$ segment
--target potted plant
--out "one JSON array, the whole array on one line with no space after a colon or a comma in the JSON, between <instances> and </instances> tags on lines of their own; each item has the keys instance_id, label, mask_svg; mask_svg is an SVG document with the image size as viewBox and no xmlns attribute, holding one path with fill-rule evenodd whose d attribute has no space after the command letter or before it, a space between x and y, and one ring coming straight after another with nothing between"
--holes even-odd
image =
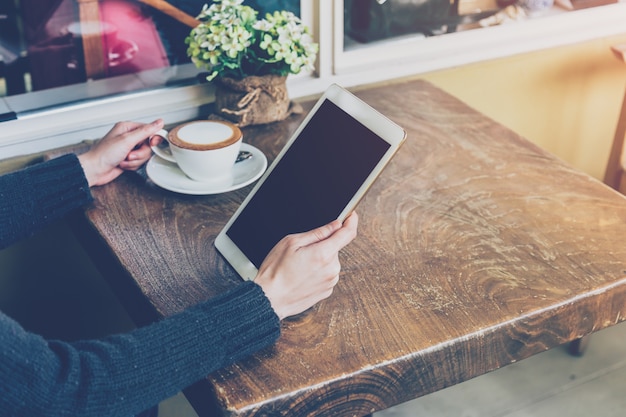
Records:
<instances>
[{"instance_id":1,"label":"potted plant","mask_svg":"<svg viewBox=\"0 0 626 417\"><path fill-rule=\"evenodd\" d=\"M258 12L251 7L242 4L244 0L216 0L213 4L204 6L197 18L200 22L190 33L186 40L188 47L187 54L197 67L208 71L207 81L216 80L216 107L218 114L240 125L267 123L286 118L290 113L290 105L286 85L287 75L313 70L318 48L308 29L296 15L287 11L268 13L262 18L258 18Z\"/></svg>"}]
</instances>

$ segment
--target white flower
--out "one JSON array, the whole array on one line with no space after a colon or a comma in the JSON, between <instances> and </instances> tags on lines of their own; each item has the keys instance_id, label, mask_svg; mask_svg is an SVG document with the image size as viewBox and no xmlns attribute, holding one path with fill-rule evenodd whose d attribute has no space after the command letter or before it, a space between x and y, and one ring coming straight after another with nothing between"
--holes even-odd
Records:
<instances>
[{"instance_id":1,"label":"white flower","mask_svg":"<svg viewBox=\"0 0 626 417\"><path fill-rule=\"evenodd\" d=\"M318 45L314 42L307 28L297 16L290 12L281 11L268 14L262 19L257 19L257 12L249 6L243 6L243 0L216 0L211 6L204 5L198 17L202 24L191 30L186 40L189 46L187 52L192 62L199 67L209 70L211 79L218 75L241 77L248 75L278 74L283 76L292 73L297 73L304 69L313 70L318 49Z\"/></svg>"},{"instance_id":2,"label":"white flower","mask_svg":"<svg viewBox=\"0 0 626 417\"><path fill-rule=\"evenodd\" d=\"M271 31L274 27L274 24L264 19L263 19L254 23L253 28L257 30L267 32Z\"/></svg>"}]
</instances>

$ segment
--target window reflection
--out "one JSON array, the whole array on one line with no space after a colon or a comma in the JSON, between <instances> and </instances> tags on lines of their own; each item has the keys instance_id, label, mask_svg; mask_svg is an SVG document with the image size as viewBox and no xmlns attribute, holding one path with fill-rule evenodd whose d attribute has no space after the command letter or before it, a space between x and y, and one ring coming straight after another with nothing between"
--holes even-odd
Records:
<instances>
[{"instance_id":1,"label":"window reflection","mask_svg":"<svg viewBox=\"0 0 626 417\"><path fill-rule=\"evenodd\" d=\"M479 27L478 22L483 19L497 12L500 5L504 6L507 0L441 0L344 0L344 23L347 46L405 36L420 36L425 37L445 34Z\"/></svg>"},{"instance_id":2,"label":"window reflection","mask_svg":"<svg viewBox=\"0 0 626 417\"><path fill-rule=\"evenodd\" d=\"M145 0L3 0L0 4L0 96L20 94L85 83L89 80L108 80L106 86L112 86L117 78L128 80L128 75L148 73L172 74L171 68L188 63L184 39L191 29L180 16L194 17L198 13L207 0L173 0L168 2ZM300 0L248 0L244 2L263 13L275 10L288 10L300 15ZM124 82L130 89L146 87L145 84ZM165 75L160 83L167 84L169 75Z\"/></svg>"}]
</instances>

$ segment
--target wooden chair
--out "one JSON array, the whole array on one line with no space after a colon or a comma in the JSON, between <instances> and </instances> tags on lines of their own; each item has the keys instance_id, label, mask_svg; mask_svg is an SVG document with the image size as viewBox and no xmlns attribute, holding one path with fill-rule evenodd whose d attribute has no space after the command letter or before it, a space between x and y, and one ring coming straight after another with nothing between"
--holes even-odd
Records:
<instances>
[{"instance_id":1,"label":"wooden chair","mask_svg":"<svg viewBox=\"0 0 626 417\"><path fill-rule=\"evenodd\" d=\"M626 157L624 154L624 145L626 134L626 92L625 94L610 154L605 173L604 182L611 187L625 194L626 194ZM626 44L619 44L610 48L617 58L626 64Z\"/></svg>"},{"instance_id":2,"label":"wooden chair","mask_svg":"<svg viewBox=\"0 0 626 417\"><path fill-rule=\"evenodd\" d=\"M82 39L84 58L84 62L87 79L93 79L102 78L106 72L103 47L102 46L101 33L84 30L82 32ZM87 26L95 22L100 23L100 17L98 0L78 0L79 12L79 17L81 26Z\"/></svg>"},{"instance_id":3,"label":"wooden chair","mask_svg":"<svg viewBox=\"0 0 626 417\"><path fill-rule=\"evenodd\" d=\"M626 137L626 92L625 92L612 146L606 168L603 182L621 193L626 194L626 150L624 146ZM574 355L582 355L587 347L589 342L590 337L589 335L573 341L569 344L569 352ZM620 44L611 47L612 51L617 58L626 64L626 44Z\"/></svg>"},{"instance_id":4,"label":"wooden chair","mask_svg":"<svg viewBox=\"0 0 626 417\"><path fill-rule=\"evenodd\" d=\"M192 28L197 27L201 22L189 15L183 11L173 6L167 2L163 0L139 0L139 1L156 9L172 17L182 23Z\"/></svg>"}]
</instances>

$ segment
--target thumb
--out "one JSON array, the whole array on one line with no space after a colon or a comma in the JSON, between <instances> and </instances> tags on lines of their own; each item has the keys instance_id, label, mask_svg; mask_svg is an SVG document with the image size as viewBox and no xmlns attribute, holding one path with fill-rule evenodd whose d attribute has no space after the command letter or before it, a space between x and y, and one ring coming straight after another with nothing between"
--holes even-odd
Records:
<instances>
[{"instance_id":1,"label":"thumb","mask_svg":"<svg viewBox=\"0 0 626 417\"><path fill-rule=\"evenodd\" d=\"M342 223L339 220L335 220L327 224L303 233L299 234L299 240L300 246L306 246L325 240L332 235L336 231L341 228Z\"/></svg>"},{"instance_id":2,"label":"thumb","mask_svg":"<svg viewBox=\"0 0 626 417\"><path fill-rule=\"evenodd\" d=\"M340 220L335 220L325 225L304 233L301 236L301 246L306 246L326 240L336 234L337 238L332 237L337 251L354 239L358 225L358 214L354 211L344 220L343 224Z\"/></svg>"}]
</instances>

